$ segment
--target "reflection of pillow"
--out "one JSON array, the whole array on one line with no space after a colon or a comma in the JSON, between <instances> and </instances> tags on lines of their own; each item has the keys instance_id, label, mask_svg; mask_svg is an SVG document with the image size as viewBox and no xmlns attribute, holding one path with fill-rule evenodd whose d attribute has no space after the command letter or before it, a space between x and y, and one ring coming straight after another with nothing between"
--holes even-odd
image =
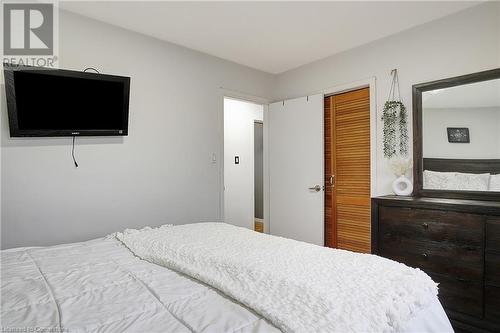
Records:
<instances>
[{"instance_id":1,"label":"reflection of pillow","mask_svg":"<svg viewBox=\"0 0 500 333\"><path fill-rule=\"evenodd\" d=\"M495 174L497 175L491 175L490 179L489 190L492 191L499 191L500 193L500 174Z\"/></svg>"},{"instance_id":2,"label":"reflection of pillow","mask_svg":"<svg viewBox=\"0 0 500 333\"><path fill-rule=\"evenodd\" d=\"M439 172L427 170L424 170L423 175L423 189L449 190L454 189L456 180L456 172Z\"/></svg>"},{"instance_id":3,"label":"reflection of pillow","mask_svg":"<svg viewBox=\"0 0 500 333\"><path fill-rule=\"evenodd\" d=\"M456 173L456 190L482 191L487 191L488 189L490 178L490 173L480 174L460 173Z\"/></svg>"},{"instance_id":4,"label":"reflection of pillow","mask_svg":"<svg viewBox=\"0 0 500 333\"><path fill-rule=\"evenodd\" d=\"M463 173L453 172L440 172L424 170L423 185L424 189L449 190L457 190L480 191L487 191L490 180L490 173L480 174Z\"/></svg>"}]
</instances>

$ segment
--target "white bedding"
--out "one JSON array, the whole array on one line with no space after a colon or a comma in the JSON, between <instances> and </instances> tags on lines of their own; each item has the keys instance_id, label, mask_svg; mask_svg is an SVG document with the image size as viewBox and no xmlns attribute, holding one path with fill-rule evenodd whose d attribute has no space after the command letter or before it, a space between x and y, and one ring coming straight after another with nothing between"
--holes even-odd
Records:
<instances>
[{"instance_id":1,"label":"white bedding","mask_svg":"<svg viewBox=\"0 0 500 333\"><path fill-rule=\"evenodd\" d=\"M416 313L430 304L437 294L437 285L424 272L378 256L328 248L284 238L254 232L248 229L221 223L199 223L172 227L164 226L156 229L130 230L116 235L133 253L143 259L184 273L214 287L257 312L285 332L399 332Z\"/></svg>"},{"instance_id":2,"label":"white bedding","mask_svg":"<svg viewBox=\"0 0 500 333\"><path fill-rule=\"evenodd\" d=\"M166 268L138 259L117 240L109 239L100 239L92 241L42 248L6 250L1 252L2 280L1 292L2 298L1 325L4 330L16 328L32 328L57 329L60 325L67 332L279 332L274 327L252 312L203 284Z\"/></svg>"},{"instance_id":3,"label":"white bedding","mask_svg":"<svg viewBox=\"0 0 500 333\"><path fill-rule=\"evenodd\" d=\"M99 239L92 241L41 248L5 250L1 252L2 283L1 288L2 303L1 312L1 326L4 330L10 328L52 328L60 326L68 332L277 332L276 328L255 313L204 284L164 267L149 263L136 257L118 241L113 239ZM402 331L407 332L452 332L451 326L436 297L429 306L417 313Z\"/></svg>"},{"instance_id":4,"label":"white bedding","mask_svg":"<svg viewBox=\"0 0 500 333\"><path fill-rule=\"evenodd\" d=\"M496 175L492 175L489 173L478 174L454 172L440 172L428 170L424 170L423 175L423 185L424 189L447 190L491 191L495 191L495 186L499 190L498 186L500 186L500 179Z\"/></svg>"}]
</instances>

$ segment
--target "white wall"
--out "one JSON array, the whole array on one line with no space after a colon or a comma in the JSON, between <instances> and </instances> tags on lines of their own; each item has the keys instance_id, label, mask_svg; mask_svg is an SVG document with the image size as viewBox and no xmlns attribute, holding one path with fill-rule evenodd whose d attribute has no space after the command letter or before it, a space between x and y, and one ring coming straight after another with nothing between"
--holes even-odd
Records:
<instances>
[{"instance_id":1,"label":"white wall","mask_svg":"<svg viewBox=\"0 0 500 333\"><path fill-rule=\"evenodd\" d=\"M254 219L254 120L263 121L263 106L251 103L226 98L224 101L224 185L225 189L224 194L224 221L235 225L253 229ZM235 164L235 156L239 156L239 164Z\"/></svg>"},{"instance_id":2,"label":"white wall","mask_svg":"<svg viewBox=\"0 0 500 333\"><path fill-rule=\"evenodd\" d=\"M378 121L377 132L377 194L381 195L391 193L391 183L393 178L382 151L382 124L380 120L383 104L387 98L390 86L390 72L394 67L399 70L402 97L410 113L410 124L412 104L411 88L413 84L500 67L500 2L490 2L421 26L406 31L284 73L278 76L274 98L278 100L296 97L322 91L326 88L341 85L371 77L376 77L377 117Z\"/></svg>"},{"instance_id":3,"label":"white wall","mask_svg":"<svg viewBox=\"0 0 500 333\"><path fill-rule=\"evenodd\" d=\"M60 68L80 70L90 66L98 68L101 72L131 76L129 137L119 138L77 138L76 154L80 165L78 169L73 166L70 153L70 138L10 139L8 132L4 87L0 86L2 117L1 139L2 159L1 164L2 248L29 245L44 245L92 239L127 227L220 220L222 215L221 191L222 175L220 162L212 163L212 153L222 156L222 120L223 98L220 87L264 97L272 90L273 76L213 57L63 11L60 15Z\"/></svg>"},{"instance_id":4,"label":"white wall","mask_svg":"<svg viewBox=\"0 0 500 333\"><path fill-rule=\"evenodd\" d=\"M423 156L427 158L455 158L486 159L500 159L500 125L498 119L500 119L500 108L463 108L443 109L427 108L423 107ZM449 143L447 135L447 127L469 127L470 143Z\"/></svg>"}]
</instances>

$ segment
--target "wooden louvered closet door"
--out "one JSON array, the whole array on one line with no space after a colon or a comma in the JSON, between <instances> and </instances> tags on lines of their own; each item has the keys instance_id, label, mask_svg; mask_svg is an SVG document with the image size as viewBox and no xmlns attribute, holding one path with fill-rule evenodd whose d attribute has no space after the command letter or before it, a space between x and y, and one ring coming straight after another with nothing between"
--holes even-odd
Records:
<instances>
[{"instance_id":1,"label":"wooden louvered closet door","mask_svg":"<svg viewBox=\"0 0 500 333\"><path fill-rule=\"evenodd\" d=\"M325 246L361 252L371 252L370 221L371 217L370 202L370 112L369 87L337 95L325 97L324 101L325 145ZM329 183L334 176L333 186Z\"/></svg>"}]
</instances>

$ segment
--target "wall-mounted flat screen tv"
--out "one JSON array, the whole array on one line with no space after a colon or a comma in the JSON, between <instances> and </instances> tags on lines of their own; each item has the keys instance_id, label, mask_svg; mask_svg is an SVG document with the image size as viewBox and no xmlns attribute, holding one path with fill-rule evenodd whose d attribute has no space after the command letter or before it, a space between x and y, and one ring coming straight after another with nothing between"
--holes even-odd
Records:
<instances>
[{"instance_id":1,"label":"wall-mounted flat screen tv","mask_svg":"<svg viewBox=\"0 0 500 333\"><path fill-rule=\"evenodd\" d=\"M11 137L41 137L64 136L119 136L128 135L129 94L130 78L128 77L55 69L9 65L4 65L4 72L10 131Z\"/></svg>"}]
</instances>

